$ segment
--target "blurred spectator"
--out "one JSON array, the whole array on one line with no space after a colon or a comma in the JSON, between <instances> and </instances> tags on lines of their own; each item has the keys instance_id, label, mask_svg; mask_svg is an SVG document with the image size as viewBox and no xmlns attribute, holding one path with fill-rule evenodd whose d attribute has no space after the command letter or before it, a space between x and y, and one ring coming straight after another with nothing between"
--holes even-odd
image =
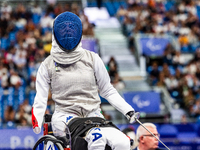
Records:
<instances>
[{"instance_id":1,"label":"blurred spectator","mask_svg":"<svg viewBox=\"0 0 200 150\"><path fill-rule=\"evenodd\" d=\"M115 78L115 76L118 72L118 65L114 57L112 56L111 55L109 62L107 63L107 67L109 75L111 79L111 82L113 82Z\"/></svg>"},{"instance_id":2,"label":"blurred spectator","mask_svg":"<svg viewBox=\"0 0 200 150\"><path fill-rule=\"evenodd\" d=\"M22 85L22 81L20 77L16 71L12 70L10 70L10 85L17 89Z\"/></svg>"},{"instance_id":3,"label":"blurred spectator","mask_svg":"<svg viewBox=\"0 0 200 150\"><path fill-rule=\"evenodd\" d=\"M182 56L180 51L176 51L176 52L172 59L173 65L175 68L179 66L183 66L185 63L185 58Z\"/></svg>"},{"instance_id":4,"label":"blurred spectator","mask_svg":"<svg viewBox=\"0 0 200 150\"><path fill-rule=\"evenodd\" d=\"M8 70L2 62L0 62L0 79L1 87L6 88L7 88L9 84L8 81Z\"/></svg>"},{"instance_id":5,"label":"blurred spectator","mask_svg":"<svg viewBox=\"0 0 200 150\"><path fill-rule=\"evenodd\" d=\"M83 35L94 37L94 32L93 27L94 29L94 24L91 24L87 18L86 21L83 26L84 30L83 28Z\"/></svg>"},{"instance_id":6,"label":"blurred spectator","mask_svg":"<svg viewBox=\"0 0 200 150\"><path fill-rule=\"evenodd\" d=\"M172 65L173 64L173 60L174 54L175 53L173 47L172 49L172 45L170 44L168 44L164 52L163 59L162 57L163 63L169 64L167 65Z\"/></svg>"},{"instance_id":7,"label":"blurred spectator","mask_svg":"<svg viewBox=\"0 0 200 150\"><path fill-rule=\"evenodd\" d=\"M14 14L17 20L16 24L18 28L23 29L24 29L24 28L26 25L28 20L31 16L30 15L26 9L26 7L21 3L19 3L16 8L15 13L16 14Z\"/></svg>"},{"instance_id":8,"label":"blurred spectator","mask_svg":"<svg viewBox=\"0 0 200 150\"><path fill-rule=\"evenodd\" d=\"M117 72L118 69L118 65L117 62L114 57L115 56L111 56L107 64L108 70L113 70L113 68L115 68Z\"/></svg>"},{"instance_id":9,"label":"blurred spectator","mask_svg":"<svg viewBox=\"0 0 200 150\"><path fill-rule=\"evenodd\" d=\"M36 71L35 71L30 74L29 87L26 88L30 91L33 90L36 90Z\"/></svg>"},{"instance_id":10,"label":"blurred spectator","mask_svg":"<svg viewBox=\"0 0 200 150\"><path fill-rule=\"evenodd\" d=\"M64 9L63 4L59 3L54 7L54 12L55 16L56 16L62 13L63 11L64 13Z\"/></svg>"},{"instance_id":11,"label":"blurred spectator","mask_svg":"<svg viewBox=\"0 0 200 150\"><path fill-rule=\"evenodd\" d=\"M156 7L156 3L155 0L148 0L148 6L153 9Z\"/></svg>"},{"instance_id":12,"label":"blurred spectator","mask_svg":"<svg viewBox=\"0 0 200 150\"><path fill-rule=\"evenodd\" d=\"M179 41L181 48L182 51L187 52L188 50L189 40L186 34L181 34L179 37Z\"/></svg>"},{"instance_id":13,"label":"blurred spectator","mask_svg":"<svg viewBox=\"0 0 200 150\"><path fill-rule=\"evenodd\" d=\"M168 78L167 76L164 81L167 88L170 93L171 93L175 90L177 90L178 86L179 85L177 80L174 76L170 74Z\"/></svg>"},{"instance_id":14,"label":"blurred spectator","mask_svg":"<svg viewBox=\"0 0 200 150\"><path fill-rule=\"evenodd\" d=\"M25 113L30 114L31 114L32 107L29 103L29 100L27 99L25 99L22 105L23 105L23 110L24 108ZM30 120L30 119L29 118L29 120Z\"/></svg>"},{"instance_id":15,"label":"blurred spectator","mask_svg":"<svg viewBox=\"0 0 200 150\"><path fill-rule=\"evenodd\" d=\"M178 82L183 78L183 76L179 68L176 68L175 73L175 77Z\"/></svg>"},{"instance_id":16,"label":"blurred spectator","mask_svg":"<svg viewBox=\"0 0 200 150\"><path fill-rule=\"evenodd\" d=\"M40 6L40 4L39 6L36 2L31 9L31 13L34 14L36 14L41 15L42 13L42 8Z\"/></svg>"},{"instance_id":17,"label":"blurred spectator","mask_svg":"<svg viewBox=\"0 0 200 150\"><path fill-rule=\"evenodd\" d=\"M199 61L200 59L200 47L197 47L195 52L194 55L194 61Z\"/></svg>"},{"instance_id":18,"label":"blurred spectator","mask_svg":"<svg viewBox=\"0 0 200 150\"><path fill-rule=\"evenodd\" d=\"M54 6L57 2L57 0L46 0L47 4L47 5L51 5Z\"/></svg>"},{"instance_id":19,"label":"blurred spectator","mask_svg":"<svg viewBox=\"0 0 200 150\"><path fill-rule=\"evenodd\" d=\"M190 112L193 117L196 117L200 116L200 99L197 99L194 104L195 105L192 105Z\"/></svg>"},{"instance_id":20,"label":"blurred spectator","mask_svg":"<svg viewBox=\"0 0 200 150\"><path fill-rule=\"evenodd\" d=\"M74 13L79 16L80 10L80 8L77 2L73 2L71 5L71 12Z\"/></svg>"},{"instance_id":21,"label":"blurred spectator","mask_svg":"<svg viewBox=\"0 0 200 150\"><path fill-rule=\"evenodd\" d=\"M13 69L17 66L14 64L14 57L16 52L16 48L12 46L12 47L9 48L7 52L4 53L5 59L5 63L8 64L10 70L12 67Z\"/></svg>"},{"instance_id":22,"label":"blurred spectator","mask_svg":"<svg viewBox=\"0 0 200 150\"><path fill-rule=\"evenodd\" d=\"M118 66L117 62L113 56L111 56L110 59L107 64L107 68L111 81L112 85L118 90L120 90L124 89L125 85L122 79L119 75L118 70Z\"/></svg>"},{"instance_id":23,"label":"blurred spectator","mask_svg":"<svg viewBox=\"0 0 200 150\"><path fill-rule=\"evenodd\" d=\"M27 51L19 50L15 52L17 53L14 55L14 59L13 60L16 65L18 70L21 71L23 70L26 65L27 62L25 61L27 61L26 56L27 53L25 52Z\"/></svg>"},{"instance_id":24,"label":"blurred spectator","mask_svg":"<svg viewBox=\"0 0 200 150\"><path fill-rule=\"evenodd\" d=\"M4 115L4 122L6 123L10 122L14 122L15 120L15 111L13 107L8 105L5 110Z\"/></svg>"},{"instance_id":25,"label":"blurred spectator","mask_svg":"<svg viewBox=\"0 0 200 150\"><path fill-rule=\"evenodd\" d=\"M9 5L7 1L5 1L2 3L1 12L1 16L2 20L3 18L7 20L9 20L12 12L12 7Z\"/></svg>"},{"instance_id":26,"label":"blurred spectator","mask_svg":"<svg viewBox=\"0 0 200 150\"><path fill-rule=\"evenodd\" d=\"M126 36L130 36L132 31L134 27L133 21L129 16L128 18L128 14L125 14L123 21L122 25L123 23L123 31Z\"/></svg>"},{"instance_id":27,"label":"blurred spectator","mask_svg":"<svg viewBox=\"0 0 200 150\"><path fill-rule=\"evenodd\" d=\"M184 98L184 103L186 108L189 109L190 105L193 105L195 101L195 97L191 88L190 87L186 93L185 91Z\"/></svg>"},{"instance_id":28,"label":"blurred spectator","mask_svg":"<svg viewBox=\"0 0 200 150\"><path fill-rule=\"evenodd\" d=\"M155 85L157 83L159 76L160 72L158 68L158 63L157 62L153 62L152 65L152 70L150 72L150 77L152 85Z\"/></svg>"},{"instance_id":29,"label":"blurred spectator","mask_svg":"<svg viewBox=\"0 0 200 150\"><path fill-rule=\"evenodd\" d=\"M119 75L118 71L117 74L116 72L112 81L111 80L112 85L116 88L115 89L119 91L120 90L121 90L125 88L125 84L122 79Z\"/></svg>"},{"instance_id":30,"label":"blurred spectator","mask_svg":"<svg viewBox=\"0 0 200 150\"><path fill-rule=\"evenodd\" d=\"M123 22L123 20L126 14L127 14L127 10L123 7L125 6L120 5L119 9L117 11L116 17L117 15L117 18L121 21L119 22Z\"/></svg>"},{"instance_id":31,"label":"blurred spectator","mask_svg":"<svg viewBox=\"0 0 200 150\"><path fill-rule=\"evenodd\" d=\"M36 27L35 26L35 25L32 20L28 20L27 24L25 26L25 31L28 32L33 32Z\"/></svg>"},{"instance_id":32,"label":"blurred spectator","mask_svg":"<svg viewBox=\"0 0 200 150\"><path fill-rule=\"evenodd\" d=\"M28 61L32 60L36 61L35 56L36 53L38 49L37 50L36 44L32 44L34 43L30 44L29 44L27 48L28 49L27 53L27 57Z\"/></svg>"},{"instance_id":33,"label":"blurred spectator","mask_svg":"<svg viewBox=\"0 0 200 150\"><path fill-rule=\"evenodd\" d=\"M200 67L197 67L197 69L196 74L195 74L199 81L200 81Z\"/></svg>"},{"instance_id":34,"label":"blurred spectator","mask_svg":"<svg viewBox=\"0 0 200 150\"><path fill-rule=\"evenodd\" d=\"M32 108L27 99L20 105L19 106L19 107L16 113L15 118L16 122L18 125L19 126L21 125L26 126L31 125L31 120L32 122L31 117L31 110Z\"/></svg>"},{"instance_id":35,"label":"blurred spectator","mask_svg":"<svg viewBox=\"0 0 200 150\"><path fill-rule=\"evenodd\" d=\"M94 37L94 29L95 25L89 22L88 16L85 15L84 12L79 15L83 25L83 35L85 36L89 36Z\"/></svg>"},{"instance_id":36,"label":"blurred spectator","mask_svg":"<svg viewBox=\"0 0 200 150\"><path fill-rule=\"evenodd\" d=\"M46 28L52 28L53 24L53 19L50 15L50 14L46 12L44 16L41 17L40 21L40 25L43 29Z\"/></svg>"},{"instance_id":37,"label":"blurred spectator","mask_svg":"<svg viewBox=\"0 0 200 150\"><path fill-rule=\"evenodd\" d=\"M194 61L189 62L185 67L184 66L183 72L189 75L187 76L188 78L192 76L190 75L194 75L195 74L197 69L196 64L196 62Z\"/></svg>"},{"instance_id":38,"label":"blurred spectator","mask_svg":"<svg viewBox=\"0 0 200 150\"><path fill-rule=\"evenodd\" d=\"M25 127L29 127L30 125L29 123L28 125L27 119L23 117L20 119L19 125L18 123L17 126L18 130L19 128L23 128L24 130ZM17 122L16 121L16 123L17 123Z\"/></svg>"},{"instance_id":39,"label":"blurred spectator","mask_svg":"<svg viewBox=\"0 0 200 150\"><path fill-rule=\"evenodd\" d=\"M25 41L26 45L35 44L36 42L36 38L35 40L34 33L31 31L25 34Z\"/></svg>"},{"instance_id":40,"label":"blurred spectator","mask_svg":"<svg viewBox=\"0 0 200 150\"><path fill-rule=\"evenodd\" d=\"M165 76L164 72L160 72L157 84L155 85L162 87L166 86L165 85Z\"/></svg>"},{"instance_id":41,"label":"blurred spectator","mask_svg":"<svg viewBox=\"0 0 200 150\"><path fill-rule=\"evenodd\" d=\"M17 124L21 124L22 123L22 119L24 119L27 114L26 114L24 110L23 105L20 105L17 111L15 116L16 122Z\"/></svg>"},{"instance_id":42,"label":"blurred spectator","mask_svg":"<svg viewBox=\"0 0 200 150\"><path fill-rule=\"evenodd\" d=\"M171 74L169 69L169 65L166 63L165 62L162 66L162 70L161 70L164 74L165 78L170 77L170 73Z\"/></svg>"}]
</instances>

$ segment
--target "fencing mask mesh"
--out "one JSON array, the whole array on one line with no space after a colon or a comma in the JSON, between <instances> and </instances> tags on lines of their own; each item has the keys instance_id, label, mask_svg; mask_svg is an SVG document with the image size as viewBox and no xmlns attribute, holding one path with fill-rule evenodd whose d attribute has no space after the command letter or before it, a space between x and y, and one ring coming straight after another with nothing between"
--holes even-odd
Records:
<instances>
[{"instance_id":1,"label":"fencing mask mesh","mask_svg":"<svg viewBox=\"0 0 200 150\"><path fill-rule=\"evenodd\" d=\"M56 17L56 18L54 22L53 31L54 36L57 42L61 49L67 52L73 51L80 42L81 41L82 33L82 24L80 18L76 15L70 12L65 12Z\"/></svg>"}]
</instances>

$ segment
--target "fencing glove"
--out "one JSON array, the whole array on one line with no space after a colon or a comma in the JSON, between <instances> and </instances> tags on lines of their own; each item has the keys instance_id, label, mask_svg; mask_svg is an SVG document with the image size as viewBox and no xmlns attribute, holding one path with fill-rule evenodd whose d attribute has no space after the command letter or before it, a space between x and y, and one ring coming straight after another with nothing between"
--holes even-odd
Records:
<instances>
[{"instance_id":1,"label":"fencing glove","mask_svg":"<svg viewBox=\"0 0 200 150\"><path fill-rule=\"evenodd\" d=\"M37 134L39 134L41 132L41 128L38 126L38 122L33 113L33 107L32 110L32 119L33 131Z\"/></svg>"},{"instance_id":2,"label":"fencing glove","mask_svg":"<svg viewBox=\"0 0 200 150\"><path fill-rule=\"evenodd\" d=\"M138 120L140 116L139 112L131 111L130 111L125 115L129 121L129 123L135 123L136 121L137 118Z\"/></svg>"}]
</instances>

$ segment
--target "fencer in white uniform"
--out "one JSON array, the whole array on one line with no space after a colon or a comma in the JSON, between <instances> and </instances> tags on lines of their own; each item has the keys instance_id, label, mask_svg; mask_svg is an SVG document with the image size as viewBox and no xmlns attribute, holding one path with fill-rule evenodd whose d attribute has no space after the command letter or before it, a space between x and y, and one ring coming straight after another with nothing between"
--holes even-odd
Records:
<instances>
[{"instance_id":1,"label":"fencer in white uniform","mask_svg":"<svg viewBox=\"0 0 200 150\"><path fill-rule=\"evenodd\" d=\"M35 133L40 133L42 127L43 119L47 105L49 89L51 90L52 98L55 102L55 111L52 117L52 122L63 121L67 123L71 118L78 117L103 117L100 106L101 102L99 95L108 100L109 103L126 116L131 123L135 121L135 115L139 115L134 110L119 94L110 82L110 78L102 60L101 59L98 54L82 48L81 46L82 30L82 24L80 18L76 15L70 12L64 12L55 18L52 34L52 46L50 54L41 64L38 70L36 78L36 94L32 110L32 119L33 129ZM125 134L115 128L109 127L103 128L94 128L90 130L85 138L88 143L88 150L104 150L107 143L113 150L130 150L130 140Z\"/></svg>"}]
</instances>

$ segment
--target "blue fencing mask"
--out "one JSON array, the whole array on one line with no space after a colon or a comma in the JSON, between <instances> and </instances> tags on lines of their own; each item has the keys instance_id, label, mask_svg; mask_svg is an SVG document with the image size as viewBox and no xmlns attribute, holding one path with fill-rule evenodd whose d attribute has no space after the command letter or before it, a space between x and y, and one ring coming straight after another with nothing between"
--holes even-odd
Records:
<instances>
[{"instance_id":1,"label":"blue fencing mask","mask_svg":"<svg viewBox=\"0 0 200 150\"><path fill-rule=\"evenodd\" d=\"M82 24L80 18L76 15L70 12L65 12L56 17L56 18L54 22L53 29L53 33L56 41L59 46L63 51L68 52L73 51L77 46L80 43L82 35Z\"/></svg>"}]
</instances>

